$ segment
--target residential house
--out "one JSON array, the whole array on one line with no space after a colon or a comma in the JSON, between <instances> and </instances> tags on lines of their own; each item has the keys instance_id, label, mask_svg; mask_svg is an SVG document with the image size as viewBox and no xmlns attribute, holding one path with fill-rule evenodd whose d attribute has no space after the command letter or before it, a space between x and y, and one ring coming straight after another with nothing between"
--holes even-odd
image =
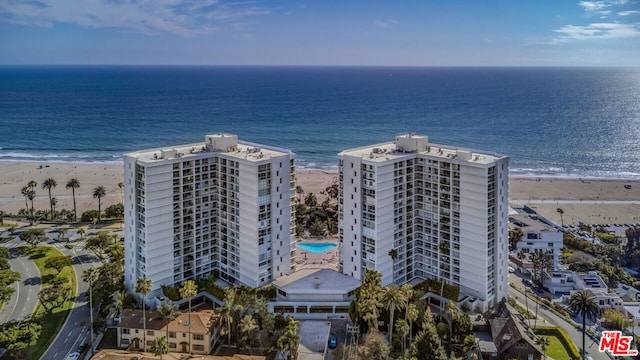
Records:
<instances>
[{"instance_id":1,"label":"residential house","mask_svg":"<svg viewBox=\"0 0 640 360\"><path fill-rule=\"evenodd\" d=\"M168 335L169 352L179 352L188 353L191 345L191 353L198 354L209 354L212 350L215 343L219 337L220 327L220 314L212 310L204 310L188 313L183 313L176 319L168 324L157 311L146 311L146 347L141 346L145 338L142 311L126 309L122 313L117 333L117 341L118 347L133 350L140 350L149 351L156 339L167 335L168 329Z\"/></svg>"}]
</instances>

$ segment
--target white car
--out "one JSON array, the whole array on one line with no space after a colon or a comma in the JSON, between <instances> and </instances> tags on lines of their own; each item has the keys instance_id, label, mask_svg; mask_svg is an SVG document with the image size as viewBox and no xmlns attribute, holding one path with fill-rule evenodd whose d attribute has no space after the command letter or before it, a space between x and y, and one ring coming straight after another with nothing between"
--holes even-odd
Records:
<instances>
[{"instance_id":1,"label":"white car","mask_svg":"<svg viewBox=\"0 0 640 360\"><path fill-rule=\"evenodd\" d=\"M67 357L66 360L75 360L79 359L80 355L80 353L78 352L72 352L74 353L70 353Z\"/></svg>"},{"instance_id":2,"label":"white car","mask_svg":"<svg viewBox=\"0 0 640 360\"><path fill-rule=\"evenodd\" d=\"M512 273L516 271L515 270L512 266L508 266L508 272Z\"/></svg>"}]
</instances>

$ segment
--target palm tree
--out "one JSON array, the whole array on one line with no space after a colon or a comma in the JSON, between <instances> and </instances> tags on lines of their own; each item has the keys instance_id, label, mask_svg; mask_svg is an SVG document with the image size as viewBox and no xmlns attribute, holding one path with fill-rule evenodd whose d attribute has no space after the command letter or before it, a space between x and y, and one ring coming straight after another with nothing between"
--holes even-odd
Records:
<instances>
[{"instance_id":1,"label":"palm tree","mask_svg":"<svg viewBox=\"0 0 640 360\"><path fill-rule=\"evenodd\" d=\"M411 340L412 336L412 328L413 322L414 322L418 319L419 315L419 311L416 305L412 303L409 303L406 308L406 313L405 318L408 323L409 323L410 329L409 337Z\"/></svg>"},{"instance_id":2,"label":"palm tree","mask_svg":"<svg viewBox=\"0 0 640 360\"><path fill-rule=\"evenodd\" d=\"M197 286L193 280L186 280L180 290L180 294L183 299L188 297L189 301L189 311L188 315L189 327L189 352L191 355L191 323L190 319L191 311L191 298L197 294Z\"/></svg>"},{"instance_id":3,"label":"palm tree","mask_svg":"<svg viewBox=\"0 0 640 360\"><path fill-rule=\"evenodd\" d=\"M383 289L382 298L382 303L385 309L389 310L390 321L388 330L389 334L389 343L392 343L392 340L394 316L396 309L401 309L406 307L408 300L398 286L391 284L393 285L389 285Z\"/></svg>"},{"instance_id":4,"label":"palm tree","mask_svg":"<svg viewBox=\"0 0 640 360\"><path fill-rule=\"evenodd\" d=\"M600 309L598 304L593 296L588 292L584 290L572 293L568 305L569 311L576 316L582 314L582 355L584 359L585 353L585 347L586 321L588 319L594 322L600 315Z\"/></svg>"},{"instance_id":5,"label":"palm tree","mask_svg":"<svg viewBox=\"0 0 640 360\"><path fill-rule=\"evenodd\" d=\"M406 320L402 319L398 319L396 326L396 329L401 336L402 338L402 350L403 356L405 355L406 345L406 338L409 333L410 329L410 328Z\"/></svg>"},{"instance_id":6,"label":"palm tree","mask_svg":"<svg viewBox=\"0 0 640 360\"><path fill-rule=\"evenodd\" d=\"M299 322L291 318L290 318L288 323L283 334L278 339L276 343L277 348L279 349L283 355L286 351L288 353L287 358L288 360L292 360L297 358L298 346L300 338L298 334L298 330Z\"/></svg>"},{"instance_id":7,"label":"palm tree","mask_svg":"<svg viewBox=\"0 0 640 360\"><path fill-rule=\"evenodd\" d=\"M51 190L57 186L57 183L55 179L51 178L47 178L42 184L42 189L47 189L48 191L48 195L49 197L51 210L50 215L51 220L54 220L53 207L52 197Z\"/></svg>"},{"instance_id":8,"label":"palm tree","mask_svg":"<svg viewBox=\"0 0 640 360\"><path fill-rule=\"evenodd\" d=\"M245 315L240 321L239 326L239 330L242 335L241 339L241 343L243 347L250 343L252 333L259 328L259 327L255 319L250 315Z\"/></svg>"},{"instance_id":9,"label":"palm tree","mask_svg":"<svg viewBox=\"0 0 640 360\"><path fill-rule=\"evenodd\" d=\"M78 228L77 233L81 236L81 240L83 239L83 235L84 235L86 231L83 227L79 227L81 228Z\"/></svg>"},{"instance_id":10,"label":"palm tree","mask_svg":"<svg viewBox=\"0 0 640 360\"><path fill-rule=\"evenodd\" d=\"M146 296L151 292L153 281L145 277L141 277L143 278L138 278L136 283L135 292L142 294L143 312L143 326L144 330L143 335L143 351L146 351L146 314L145 310L146 300Z\"/></svg>"},{"instance_id":11,"label":"palm tree","mask_svg":"<svg viewBox=\"0 0 640 360\"><path fill-rule=\"evenodd\" d=\"M542 350L543 354L543 358L547 359L546 358L546 349L550 344L549 338L548 337L540 336L535 340L536 344L540 346Z\"/></svg>"},{"instance_id":12,"label":"palm tree","mask_svg":"<svg viewBox=\"0 0 640 360\"><path fill-rule=\"evenodd\" d=\"M67 233L67 229L63 228L62 228L58 230L58 235L59 233L58 237L64 239L64 237L65 237Z\"/></svg>"},{"instance_id":13,"label":"palm tree","mask_svg":"<svg viewBox=\"0 0 640 360\"><path fill-rule=\"evenodd\" d=\"M235 304L237 289L234 287L227 287L223 289L224 295L224 305L222 311L225 317L225 321L227 329L227 335L228 345L230 344L231 334L231 324L233 316L232 312L235 306Z\"/></svg>"},{"instance_id":14,"label":"palm tree","mask_svg":"<svg viewBox=\"0 0 640 360\"><path fill-rule=\"evenodd\" d=\"M559 212L561 219L561 225L564 226L563 219L564 210L562 208L557 208L556 210L558 214Z\"/></svg>"},{"instance_id":15,"label":"palm tree","mask_svg":"<svg viewBox=\"0 0 640 360\"><path fill-rule=\"evenodd\" d=\"M28 198L29 200L28 193L30 189L28 186L24 186L21 190L21 194L25 197L25 209L27 212L28 213L29 211Z\"/></svg>"},{"instance_id":16,"label":"palm tree","mask_svg":"<svg viewBox=\"0 0 640 360\"><path fill-rule=\"evenodd\" d=\"M66 184L66 189L71 189L72 191L73 202L74 212L74 222L77 221L77 209L76 204L75 189L77 189L80 187L80 183L78 179L77 178L73 178L69 180L68 180Z\"/></svg>"},{"instance_id":17,"label":"palm tree","mask_svg":"<svg viewBox=\"0 0 640 360\"><path fill-rule=\"evenodd\" d=\"M98 212L99 210L98 217L98 221L102 220L101 219L101 199L106 196L106 190L103 186L99 186L94 189L92 196L98 199Z\"/></svg>"},{"instance_id":18,"label":"palm tree","mask_svg":"<svg viewBox=\"0 0 640 360\"><path fill-rule=\"evenodd\" d=\"M168 353L168 341L166 337L162 336L163 337L157 338L155 339L153 344L150 350L153 355L156 356L160 356L160 359L162 360L162 355Z\"/></svg>"},{"instance_id":19,"label":"palm tree","mask_svg":"<svg viewBox=\"0 0 640 360\"><path fill-rule=\"evenodd\" d=\"M176 305L175 305L170 301L162 305L158 310L159 314L167 321L166 330L166 338L169 339L169 323L174 320L181 314Z\"/></svg>"},{"instance_id":20,"label":"palm tree","mask_svg":"<svg viewBox=\"0 0 640 360\"><path fill-rule=\"evenodd\" d=\"M91 339L90 342L91 354L94 355L93 348L94 343L93 336L93 319L92 296L92 287L93 283L97 280L98 276L98 270L95 268L88 268L83 273L82 280L89 284L89 288L90 310L90 319L91 323L90 332Z\"/></svg>"}]
</instances>

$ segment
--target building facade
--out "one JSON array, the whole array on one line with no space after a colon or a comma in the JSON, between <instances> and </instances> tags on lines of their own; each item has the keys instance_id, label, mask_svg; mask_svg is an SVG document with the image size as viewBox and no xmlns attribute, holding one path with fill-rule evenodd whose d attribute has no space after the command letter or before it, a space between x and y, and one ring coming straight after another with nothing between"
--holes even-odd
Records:
<instances>
[{"instance_id":1,"label":"building facade","mask_svg":"<svg viewBox=\"0 0 640 360\"><path fill-rule=\"evenodd\" d=\"M488 152L464 149L428 143L428 137L408 134L395 137L396 141L342 151L339 155L340 211L339 223L341 259L340 271L362 280L366 269L375 269L381 273L383 286L392 283L400 284L430 278L440 279L460 287L462 293L479 298L484 307L495 306L503 297L507 298L508 224L508 157Z\"/></svg>"},{"instance_id":2,"label":"building facade","mask_svg":"<svg viewBox=\"0 0 640 360\"><path fill-rule=\"evenodd\" d=\"M125 285L133 293L137 279L145 276L153 281L153 291L164 285L180 284L186 280L208 275L216 269L227 282L256 287L270 283L275 278L286 275L294 270L294 199L295 193L294 154L288 150L240 141L235 135L218 134L205 136L205 142L129 153L124 155L125 257Z\"/></svg>"}]
</instances>

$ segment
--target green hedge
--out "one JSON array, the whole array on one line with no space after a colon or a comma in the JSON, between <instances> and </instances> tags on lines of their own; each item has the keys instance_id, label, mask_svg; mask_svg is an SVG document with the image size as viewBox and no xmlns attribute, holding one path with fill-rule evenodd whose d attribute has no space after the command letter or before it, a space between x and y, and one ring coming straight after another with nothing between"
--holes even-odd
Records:
<instances>
[{"instance_id":1,"label":"green hedge","mask_svg":"<svg viewBox=\"0 0 640 360\"><path fill-rule=\"evenodd\" d=\"M567 333L560 327L554 326L539 326L534 329L535 335L540 335L555 336L559 338L566 350L569 355L574 359L579 359L581 355L577 347L574 343L569 337Z\"/></svg>"},{"instance_id":2,"label":"green hedge","mask_svg":"<svg viewBox=\"0 0 640 360\"><path fill-rule=\"evenodd\" d=\"M460 294L460 289L458 286L445 283L443 288L442 281L435 279L427 279L415 286L414 290L423 294L430 292L437 294L442 290L442 296L446 298L457 302Z\"/></svg>"}]
</instances>

